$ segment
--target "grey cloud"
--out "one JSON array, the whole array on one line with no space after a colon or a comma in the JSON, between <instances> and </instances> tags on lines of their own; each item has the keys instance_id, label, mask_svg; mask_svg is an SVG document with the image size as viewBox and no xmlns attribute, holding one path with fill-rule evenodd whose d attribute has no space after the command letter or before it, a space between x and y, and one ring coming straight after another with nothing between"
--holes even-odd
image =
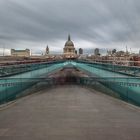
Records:
<instances>
[{"instance_id":1,"label":"grey cloud","mask_svg":"<svg viewBox=\"0 0 140 140\"><path fill-rule=\"evenodd\" d=\"M129 44L134 45L130 47L139 48L140 28L140 0L116 0L118 1L110 0L77 0L73 1L67 0L26 0L22 1L16 0L0 0L0 44L7 43L9 47L22 46L21 42L30 42L40 44L43 42L56 42L64 40L67 38L67 34L70 32L75 42L81 40L89 41L97 46L110 46L110 44ZM30 43L28 44L30 48ZM57 45L60 47L60 44ZM33 49L37 49L36 47Z\"/></svg>"}]
</instances>

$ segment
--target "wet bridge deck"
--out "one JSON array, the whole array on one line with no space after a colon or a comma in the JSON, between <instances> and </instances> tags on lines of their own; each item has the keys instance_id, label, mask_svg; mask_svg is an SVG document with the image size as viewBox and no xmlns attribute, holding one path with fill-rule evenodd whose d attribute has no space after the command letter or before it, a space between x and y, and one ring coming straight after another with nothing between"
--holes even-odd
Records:
<instances>
[{"instance_id":1,"label":"wet bridge deck","mask_svg":"<svg viewBox=\"0 0 140 140\"><path fill-rule=\"evenodd\" d=\"M54 88L56 89L43 90L39 93L20 99L15 103L6 109L0 111L0 139L3 140L113 140L140 140L140 110L119 100L113 98L103 94L80 87L71 85L69 86L65 86Z\"/></svg>"}]
</instances>

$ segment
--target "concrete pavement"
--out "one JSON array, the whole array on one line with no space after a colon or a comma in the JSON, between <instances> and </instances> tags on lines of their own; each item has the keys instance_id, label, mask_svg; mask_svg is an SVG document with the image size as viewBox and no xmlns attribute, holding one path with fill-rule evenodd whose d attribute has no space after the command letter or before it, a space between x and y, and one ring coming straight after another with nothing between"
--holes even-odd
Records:
<instances>
[{"instance_id":1,"label":"concrete pavement","mask_svg":"<svg viewBox=\"0 0 140 140\"><path fill-rule=\"evenodd\" d=\"M63 86L52 89L47 90L43 90L39 93L24 98L18 101L10 107L4 110L0 111L0 140L140 140L140 109L136 108L121 101L112 97L102 94L93 90L86 89L82 87L70 85L68 86Z\"/></svg>"}]
</instances>

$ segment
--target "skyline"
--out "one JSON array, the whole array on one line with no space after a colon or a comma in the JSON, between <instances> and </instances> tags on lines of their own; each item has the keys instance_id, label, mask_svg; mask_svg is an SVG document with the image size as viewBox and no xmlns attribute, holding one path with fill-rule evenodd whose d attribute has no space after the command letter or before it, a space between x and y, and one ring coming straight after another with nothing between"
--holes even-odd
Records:
<instances>
[{"instance_id":1,"label":"skyline","mask_svg":"<svg viewBox=\"0 0 140 140\"><path fill-rule=\"evenodd\" d=\"M89 50L97 48L112 49L117 48L117 50L125 50L126 45L133 50L131 52L139 52L140 40L140 1L136 0L117 0L119 1L109 0L106 1L102 0L78 0L74 1L62 0L42 0L38 1L32 0L26 0L22 1L14 0L1 0L0 3L0 49L0 54L2 54L4 47L7 54L8 49L14 48L15 49L22 49L27 48L31 49L34 53L38 53L43 50L44 50L48 43L51 51L54 50L57 52L62 52L64 44L67 39L67 35L70 33L76 48L82 48L86 50Z\"/></svg>"}]
</instances>

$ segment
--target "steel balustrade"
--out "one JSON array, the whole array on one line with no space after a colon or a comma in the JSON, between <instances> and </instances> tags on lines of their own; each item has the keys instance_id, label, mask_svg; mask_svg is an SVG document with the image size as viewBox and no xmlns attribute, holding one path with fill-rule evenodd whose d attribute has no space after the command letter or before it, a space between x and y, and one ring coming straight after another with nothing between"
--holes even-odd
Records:
<instances>
[{"instance_id":1,"label":"steel balustrade","mask_svg":"<svg viewBox=\"0 0 140 140\"><path fill-rule=\"evenodd\" d=\"M47 84L45 85L51 85L49 84L55 85L60 84L57 78L57 82L56 83L56 79L49 79L46 75L55 71L57 71L64 67L67 67L68 65L72 65L80 70L84 71L86 73L90 76L86 78L82 77L76 77L77 81L75 84L85 85L88 86L93 87L98 83L99 89L102 85L116 92L120 98L124 100L140 106L140 77L135 75L135 77L130 74L122 74L124 73L119 71L127 67L108 65L99 64L95 65L94 63L88 63L80 61L69 61L63 62L65 61L59 61L61 62L56 62L48 64L41 64L37 69L37 64L31 68L33 69L29 71L28 70L19 74L13 75L6 78L5 77L0 79L0 103L6 102L10 100L15 99L17 95L18 95L24 90L34 85L43 81ZM133 70L135 67L129 69L137 72L138 75L138 73L140 68L135 68L137 69Z\"/></svg>"}]
</instances>

